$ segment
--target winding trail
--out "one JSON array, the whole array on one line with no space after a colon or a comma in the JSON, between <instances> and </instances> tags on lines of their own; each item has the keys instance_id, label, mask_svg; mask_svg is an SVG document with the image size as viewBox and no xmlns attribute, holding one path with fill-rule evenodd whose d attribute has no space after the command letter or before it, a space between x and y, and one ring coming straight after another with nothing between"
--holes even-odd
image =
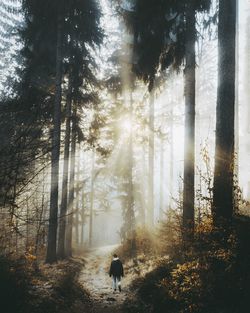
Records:
<instances>
[{"instance_id":1,"label":"winding trail","mask_svg":"<svg viewBox=\"0 0 250 313\"><path fill-rule=\"evenodd\" d=\"M112 281L108 274L109 270L110 263L112 259L112 252L118 246L107 246L103 247L89 250L85 256L84 256L86 264L80 276L80 282L89 293L92 301L93 306L91 312L92 313L104 313L108 312L111 313L122 312L122 306L124 302L127 298L129 294L129 287L130 279L128 275L126 278L126 267L125 270L125 277L122 281L122 292L120 293L117 291L115 294L112 289Z\"/></svg>"}]
</instances>

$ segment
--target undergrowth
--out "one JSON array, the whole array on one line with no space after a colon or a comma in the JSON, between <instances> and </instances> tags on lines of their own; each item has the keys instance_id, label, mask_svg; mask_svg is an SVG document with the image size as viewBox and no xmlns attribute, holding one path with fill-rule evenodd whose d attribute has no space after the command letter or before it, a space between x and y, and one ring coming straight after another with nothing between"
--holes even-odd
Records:
<instances>
[{"instance_id":1,"label":"undergrowth","mask_svg":"<svg viewBox=\"0 0 250 313\"><path fill-rule=\"evenodd\" d=\"M0 256L0 300L1 312L6 313L15 313L23 312L24 308L26 308L28 304L28 291L30 287L30 278L26 271L26 265L24 259L14 260L4 256Z\"/></svg>"},{"instance_id":2,"label":"undergrowth","mask_svg":"<svg viewBox=\"0 0 250 313\"><path fill-rule=\"evenodd\" d=\"M90 302L88 294L84 290L78 281L78 277L83 265L81 261L74 260L59 262L53 265L42 264L34 266L34 260L28 257L24 256L18 259L12 259L11 257L3 256L0 259L0 305L2 313L29 313L33 312L42 313L59 313L81 312L84 308L88 307Z\"/></svg>"},{"instance_id":3,"label":"undergrowth","mask_svg":"<svg viewBox=\"0 0 250 313\"><path fill-rule=\"evenodd\" d=\"M139 312L166 313L164 312L179 313L247 313L250 303L250 246L248 240L250 237L250 220L236 217L230 228L219 227L213 228L209 218L196 228L192 242L184 245L177 233L173 235L173 226L176 230L177 224L168 225L164 238L161 230L161 238L165 240L168 233L173 240L171 245L167 245L161 259L156 261L157 263L152 271L134 281L132 288L135 295L133 301L131 299L125 303L124 312ZM163 256L168 252L170 253L169 258Z\"/></svg>"},{"instance_id":4,"label":"undergrowth","mask_svg":"<svg viewBox=\"0 0 250 313\"><path fill-rule=\"evenodd\" d=\"M146 228L137 228L134 234L134 238L129 238L120 246L115 250L115 253L118 254L121 259L125 262L131 260L131 258L138 259L149 258L149 256L153 256L157 254L159 250L159 243L156 239L154 234ZM130 248L133 246L133 249Z\"/></svg>"}]
</instances>

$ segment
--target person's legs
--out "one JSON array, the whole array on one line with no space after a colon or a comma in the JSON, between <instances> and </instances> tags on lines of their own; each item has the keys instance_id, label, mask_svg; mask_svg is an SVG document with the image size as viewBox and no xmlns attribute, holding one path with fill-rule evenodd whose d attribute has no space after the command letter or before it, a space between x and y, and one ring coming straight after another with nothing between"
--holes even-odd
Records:
<instances>
[{"instance_id":1,"label":"person's legs","mask_svg":"<svg viewBox=\"0 0 250 313\"><path fill-rule=\"evenodd\" d=\"M114 276L113 277L113 290L114 288L115 292L118 287L120 291L119 283L120 281L120 277Z\"/></svg>"},{"instance_id":2,"label":"person's legs","mask_svg":"<svg viewBox=\"0 0 250 313\"><path fill-rule=\"evenodd\" d=\"M113 289L115 292L117 287L116 282L116 277L114 276L112 276L112 281Z\"/></svg>"},{"instance_id":3,"label":"person's legs","mask_svg":"<svg viewBox=\"0 0 250 313\"><path fill-rule=\"evenodd\" d=\"M117 277L117 283L119 291L121 292L121 277L119 277L121 276Z\"/></svg>"},{"instance_id":4,"label":"person's legs","mask_svg":"<svg viewBox=\"0 0 250 313\"><path fill-rule=\"evenodd\" d=\"M121 293L121 278L119 275L118 277L114 276L112 277L113 283L113 290L116 291L117 287Z\"/></svg>"}]
</instances>

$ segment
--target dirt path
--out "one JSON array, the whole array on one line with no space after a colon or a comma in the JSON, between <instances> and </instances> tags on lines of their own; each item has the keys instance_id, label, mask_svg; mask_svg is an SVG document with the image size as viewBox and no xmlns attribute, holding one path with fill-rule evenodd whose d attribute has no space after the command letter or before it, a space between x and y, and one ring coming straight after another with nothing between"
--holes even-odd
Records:
<instances>
[{"instance_id":1,"label":"dirt path","mask_svg":"<svg viewBox=\"0 0 250 313\"><path fill-rule=\"evenodd\" d=\"M102 248L94 249L90 250L85 256L86 264L80 276L80 283L83 284L84 288L88 290L91 298L93 302L93 307L91 313L103 313L107 312L111 313L122 312L121 308L123 303L129 294L129 286L130 280L128 276L122 280L122 291L120 294L119 292L113 293L112 286L112 281L108 274L109 268L110 263L112 259L112 253L116 246L107 246Z\"/></svg>"}]
</instances>

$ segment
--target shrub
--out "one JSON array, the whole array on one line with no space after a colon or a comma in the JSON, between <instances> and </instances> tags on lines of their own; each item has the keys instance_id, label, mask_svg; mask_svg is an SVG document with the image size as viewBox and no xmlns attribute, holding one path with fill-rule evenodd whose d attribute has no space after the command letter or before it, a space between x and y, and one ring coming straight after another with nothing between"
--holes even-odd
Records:
<instances>
[{"instance_id":1,"label":"shrub","mask_svg":"<svg viewBox=\"0 0 250 313\"><path fill-rule=\"evenodd\" d=\"M29 278L26 271L26 263L23 258L16 260L12 260L11 258L4 256L0 256L0 284L1 312L6 313L15 313L22 312L24 307L26 307L28 300Z\"/></svg>"},{"instance_id":2,"label":"shrub","mask_svg":"<svg viewBox=\"0 0 250 313\"><path fill-rule=\"evenodd\" d=\"M161 313L168 311L172 313L240 313L247 312L250 304L250 270L249 266L250 254L249 242L246 238L250 238L250 222L247 222L248 226L240 224L236 221L229 227L224 225L216 228L212 226L211 221L208 219L197 227L192 241L188 244L182 245L181 241L176 240L171 248L172 255L169 260L165 259L159 263L157 267L143 278L137 280L134 285L137 291L135 303L144 303L144 309L137 308L139 312L144 312L146 307L148 312Z\"/></svg>"},{"instance_id":3,"label":"shrub","mask_svg":"<svg viewBox=\"0 0 250 313\"><path fill-rule=\"evenodd\" d=\"M158 243L154 233L150 232L148 229L144 228L138 228L135 232L135 237L133 238L129 238L117 249L115 251L123 261L127 261L136 256L137 257L142 261L144 257L148 258L150 256L154 255L158 252L159 248L159 243Z\"/></svg>"}]
</instances>

